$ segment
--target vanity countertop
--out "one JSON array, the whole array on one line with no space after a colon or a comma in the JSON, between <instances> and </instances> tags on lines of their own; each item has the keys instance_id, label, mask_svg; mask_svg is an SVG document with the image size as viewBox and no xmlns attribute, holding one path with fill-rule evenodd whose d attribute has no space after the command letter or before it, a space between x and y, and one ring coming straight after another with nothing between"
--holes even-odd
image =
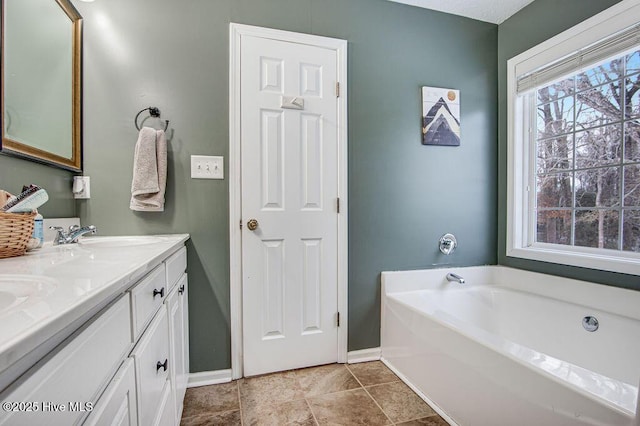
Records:
<instances>
[{"instance_id":1,"label":"vanity countertop","mask_svg":"<svg viewBox=\"0 0 640 426\"><path fill-rule=\"evenodd\" d=\"M179 249L189 238L188 234L112 237L90 237L82 239L80 243L55 246L49 245L20 257L5 259L0 259L0 374L48 340L60 340L73 332L73 328L105 306L159 264L169 255Z\"/></svg>"}]
</instances>

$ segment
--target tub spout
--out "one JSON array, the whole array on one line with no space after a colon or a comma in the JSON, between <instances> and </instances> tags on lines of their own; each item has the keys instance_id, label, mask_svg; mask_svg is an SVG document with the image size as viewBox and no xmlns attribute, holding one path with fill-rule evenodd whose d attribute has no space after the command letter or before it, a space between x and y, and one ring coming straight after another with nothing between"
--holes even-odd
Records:
<instances>
[{"instance_id":1,"label":"tub spout","mask_svg":"<svg viewBox=\"0 0 640 426\"><path fill-rule=\"evenodd\" d=\"M462 277L456 274L452 273L448 273L446 277L447 281L452 282L457 282L461 284L463 284L465 283L465 279Z\"/></svg>"}]
</instances>

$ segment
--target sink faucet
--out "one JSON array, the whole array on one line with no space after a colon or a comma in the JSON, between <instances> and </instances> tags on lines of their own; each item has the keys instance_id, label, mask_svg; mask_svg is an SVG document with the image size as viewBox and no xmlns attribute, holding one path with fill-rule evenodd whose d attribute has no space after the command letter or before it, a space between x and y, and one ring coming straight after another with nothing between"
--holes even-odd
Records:
<instances>
[{"instance_id":1,"label":"sink faucet","mask_svg":"<svg viewBox=\"0 0 640 426\"><path fill-rule=\"evenodd\" d=\"M465 279L462 277L454 273L448 273L446 276L447 281L452 282L457 282L461 284L463 284L465 283Z\"/></svg>"},{"instance_id":2,"label":"sink faucet","mask_svg":"<svg viewBox=\"0 0 640 426\"><path fill-rule=\"evenodd\" d=\"M78 238L85 234L89 233L94 234L97 232L97 228L93 225L81 227L78 225L74 225L69 228L68 233L64 231L64 228L57 226L52 226L49 228L57 231L56 237L54 238L53 245L77 243Z\"/></svg>"}]
</instances>

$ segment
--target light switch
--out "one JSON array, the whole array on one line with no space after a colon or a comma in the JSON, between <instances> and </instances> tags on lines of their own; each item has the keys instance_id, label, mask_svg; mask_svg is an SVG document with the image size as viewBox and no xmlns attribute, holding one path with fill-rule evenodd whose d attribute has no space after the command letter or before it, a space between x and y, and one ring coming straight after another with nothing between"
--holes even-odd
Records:
<instances>
[{"instance_id":1,"label":"light switch","mask_svg":"<svg viewBox=\"0 0 640 426\"><path fill-rule=\"evenodd\" d=\"M191 178L196 179L224 179L224 158L221 156L211 156L191 155Z\"/></svg>"}]
</instances>

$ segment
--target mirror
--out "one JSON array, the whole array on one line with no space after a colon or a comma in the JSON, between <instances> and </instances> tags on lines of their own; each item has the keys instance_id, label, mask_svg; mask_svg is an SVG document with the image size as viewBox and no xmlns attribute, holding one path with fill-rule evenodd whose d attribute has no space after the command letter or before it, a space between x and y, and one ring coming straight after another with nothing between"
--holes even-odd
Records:
<instances>
[{"instance_id":1,"label":"mirror","mask_svg":"<svg viewBox=\"0 0 640 426\"><path fill-rule=\"evenodd\" d=\"M20 156L75 171L81 171L81 56L82 18L69 0L2 0L2 106L2 140L0 146L3 153Z\"/></svg>"}]
</instances>

